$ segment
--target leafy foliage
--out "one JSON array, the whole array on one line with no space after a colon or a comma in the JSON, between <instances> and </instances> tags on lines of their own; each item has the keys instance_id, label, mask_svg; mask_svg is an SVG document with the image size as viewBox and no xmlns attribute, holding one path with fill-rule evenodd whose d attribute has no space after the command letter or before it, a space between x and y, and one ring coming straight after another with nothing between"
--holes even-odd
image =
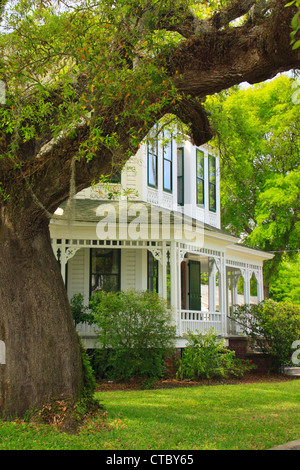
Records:
<instances>
[{"instance_id":1,"label":"leafy foliage","mask_svg":"<svg viewBox=\"0 0 300 470\"><path fill-rule=\"evenodd\" d=\"M92 313L93 322L96 328L99 348L94 351L92 363L98 376L118 380L123 380L133 377L157 378L162 376L164 372L164 357L173 353L175 333L175 328L172 324L171 312L167 308L165 301L153 292L127 290L115 293L100 291L95 294L90 301L89 306Z\"/></svg>"},{"instance_id":2,"label":"leafy foliage","mask_svg":"<svg viewBox=\"0 0 300 470\"><path fill-rule=\"evenodd\" d=\"M292 29L292 32L290 33L292 48L296 49L300 47L300 40L297 39L297 35L300 28L299 23L300 4L300 0L292 0L285 5L286 7L290 7L294 5L296 6L298 11L295 14L292 19L291 25Z\"/></svg>"},{"instance_id":3,"label":"leafy foliage","mask_svg":"<svg viewBox=\"0 0 300 470\"><path fill-rule=\"evenodd\" d=\"M275 301L279 302L283 301L290 302L296 305L300 306L300 275L299 277L300 269L300 253L293 261L288 256L284 256L282 261L278 267L276 272L276 276L272 276L272 281L270 287L270 295Z\"/></svg>"},{"instance_id":4,"label":"leafy foliage","mask_svg":"<svg viewBox=\"0 0 300 470\"><path fill-rule=\"evenodd\" d=\"M89 313L89 309L84 304L84 300L83 296L80 292L79 294L75 294L70 301L70 303L72 314L75 324L76 326L77 324L86 322L89 323L92 321L91 315Z\"/></svg>"},{"instance_id":5,"label":"leafy foliage","mask_svg":"<svg viewBox=\"0 0 300 470\"><path fill-rule=\"evenodd\" d=\"M212 329L204 333L195 334L191 332L185 335L188 343L183 351L183 355L179 365L178 375L181 379L188 378L194 380L205 378L209 379L215 377L224 378L231 375L238 377L243 376L245 372L253 367L249 361L243 361L235 358L235 352L226 348L222 340L219 339L217 334Z\"/></svg>"},{"instance_id":6,"label":"leafy foliage","mask_svg":"<svg viewBox=\"0 0 300 470\"><path fill-rule=\"evenodd\" d=\"M240 237L246 245L274 252L274 259L265 263L265 279L271 283L275 281L282 256L286 253L292 263L299 249L300 229L300 195L299 191L300 165L299 153L300 143L300 107L294 103L293 80L285 76L280 76L270 82L247 88L235 88L208 100L207 106L210 110L217 133L215 145L219 147L221 156L221 192L222 224L223 228Z\"/></svg>"},{"instance_id":7,"label":"leafy foliage","mask_svg":"<svg viewBox=\"0 0 300 470\"><path fill-rule=\"evenodd\" d=\"M16 2L5 12L3 29L7 32L0 37L0 75L7 85L6 106L0 107L0 119L2 130L12 135L10 147L7 152L15 167L21 167L24 163L18 151L19 144L48 135L57 139L62 133L73 134L76 124L86 122L91 126L90 136L81 145L78 156L91 160L102 146L116 153L120 145L120 133L124 123L130 131L131 144L136 146L141 139L140 129L136 128L138 122L153 123L153 117L163 108L179 97L165 70L164 56L179 42L172 33L156 30L157 16L170 8L178 22L182 5L170 0L165 5L137 0L133 2L123 1L98 2L59 2L55 3L35 1ZM116 112L114 127L107 133L105 127L108 117L106 113ZM139 67L139 60L143 60L143 66Z\"/></svg>"},{"instance_id":8,"label":"leafy foliage","mask_svg":"<svg viewBox=\"0 0 300 470\"><path fill-rule=\"evenodd\" d=\"M96 382L94 372L91 366L90 360L88 355L78 335L78 337L82 361L82 379L81 394L80 399L88 404L94 401L94 395L96 387Z\"/></svg>"},{"instance_id":9,"label":"leafy foliage","mask_svg":"<svg viewBox=\"0 0 300 470\"><path fill-rule=\"evenodd\" d=\"M256 305L246 305L238 306L232 315L238 321L242 328L244 334L248 336L254 345L259 348L262 352L270 355L273 360L273 367L277 368L283 365L290 365L293 351L292 346L293 342L300 339L300 314L299 307L290 303L284 302L278 302L268 299Z\"/></svg>"}]
</instances>

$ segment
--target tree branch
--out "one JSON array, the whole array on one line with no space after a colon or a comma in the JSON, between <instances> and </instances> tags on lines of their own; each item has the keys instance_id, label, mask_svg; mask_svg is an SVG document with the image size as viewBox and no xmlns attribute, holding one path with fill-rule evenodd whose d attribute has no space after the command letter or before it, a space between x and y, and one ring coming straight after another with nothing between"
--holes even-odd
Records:
<instances>
[{"instance_id":1,"label":"tree branch","mask_svg":"<svg viewBox=\"0 0 300 470\"><path fill-rule=\"evenodd\" d=\"M179 33L184 37L188 39L195 35L199 35L211 32L215 32L225 27L227 27L230 22L246 14L258 3L262 1L266 4L266 0L240 0L238 1L234 0L225 8L216 12L210 17L206 19L201 19L194 14L193 12L180 9L176 12L175 11L163 13L158 17L158 24L160 28L164 28L170 31L175 31ZM174 22L174 17L178 19Z\"/></svg>"},{"instance_id":2,"label":"tree branch","mask_svg":"<svg viewBox=\"0 0 300 470\"><path fill-rule=\"evenodd\" d=\"M290 43L291 20L295 12L295 8L285 8L285 0L275 0L270 14L258 25L253 26L248 24L241 27L224 29L217 32L207 32L184 41L168 60L169 73L175 77L174 81L179 91L193 96L204 97L245 81L252 84L274 77L277 73L300 67L300 50L292 50Z\"/></svg>"}]
</instances>

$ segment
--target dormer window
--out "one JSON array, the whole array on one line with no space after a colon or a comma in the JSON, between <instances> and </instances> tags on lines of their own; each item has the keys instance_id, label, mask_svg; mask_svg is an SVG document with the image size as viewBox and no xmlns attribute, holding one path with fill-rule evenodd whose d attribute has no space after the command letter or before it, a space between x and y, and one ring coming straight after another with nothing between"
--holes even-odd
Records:
<instances>
[{"instance_id":1,"label":"dormer window","mask_svg":"<svg viewBox=\"0 0 300 470\"><path fill-rule=\"evenodd\" d=\"M157 188L158 184L158 172L157 174L158 166L158 142L157 140L153 140L152 142L148 144L147 158L148 186L152 187Z\"/></svg>"},{"instance_id":2,"label":"dormer window","mask_svg":"<svg viewBox=\"0 0 300 470\"><path fill-rule=\"evenodd\" d=\"M205 203L204 196L204 153L198 149L196 149L196 197L197 205L204 207L204 201Z\"/></svg>"},{"instance_id":3,"label":"dormer window","mask_svg":"<svg viewBox=\"0 0 300 470\"><path fill-rule=\"evenodd\" d=\"M209 210L215 212L216 212L216 159L214 156L210 155L208 157L208 163L209 183Z\"/></svg>"}]
</instances>

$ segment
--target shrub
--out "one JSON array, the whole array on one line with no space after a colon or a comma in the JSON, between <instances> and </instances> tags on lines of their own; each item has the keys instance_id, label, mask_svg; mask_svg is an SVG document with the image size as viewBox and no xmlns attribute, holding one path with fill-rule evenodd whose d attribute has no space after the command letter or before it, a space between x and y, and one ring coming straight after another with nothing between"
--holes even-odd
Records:
<instances>
[{"instance_id":1,"label":"shrub","mask_svg":"<svg viewBox=\"0 0 300 470\"><path fill-rule=\"evenodd\" d=\"M216 333L212 329L204 333L195 334L190 332L185 335L188 343L184 350L179 365L177 375L182 379L188 378L193 380L197 380L203 378L209 379L214 378L225 378L231 375L238 377L243 376L245 372L253 367L249 361L244 361L235 359L235 352L227 349L222 341L218 337Z\"/></svg>"},{"instance_id":2,"label":"shrub","mask_svg":"<svg viewBox=\"0 0 300 470\"><path fill-rule=\"evenodd\" d=\"M84 302L83 295L79 293L74 295L71 300L70 303L72 314L75 324L76 325L80 323L89 322L89 324L92 320L88 307L84 306Z\"/></svg>"},{"instance_id":3,"label":"shrub","mask_svg":"<svg viewBox=\"0 0 300 470\"><path fill-rule=\"evenodd\" d=\"M273 368L277 369L285 365L290 365L293 351L292 346L293 342L300 339L300 318L299 307L287 302L278 302L268 299L256 305L244 305L237 307L235 312L233 312L233 317L238 321L242 328L244 334L248 336L251 342L254 346L259 348L261 352L268 354L271 358Z\"/></svg>"},{"instance_id":4,"label":"shrub","mask_svg":"<svg viewBox=\"0 0 300 470\"><path fill-rule=\"evenodd\" d=\"M78 335L78 340L80 349L82 365L82 380L80 398L89 401L93 401L96 387L96 383L95 376L89 357L85 349L79 336Z\"/></svg>"},{"instance_id":5,"label":"shrub","mask_svg":"<svg viewBox=\"0 0 300 470\"><path fill-rule=\"evenodd\" d=\"M174 351L175 328L172 324L171 313L168 309L165 301L154 292L128 290L115 293L99 291L91 299L89 305L96 329L99 348L94 352L93 363L94 370L100 372L101 376L115 380L125 380L131 377L138 377L157 378L163 376L164 370L164 358Z\"/></svg>"}]
</instances>

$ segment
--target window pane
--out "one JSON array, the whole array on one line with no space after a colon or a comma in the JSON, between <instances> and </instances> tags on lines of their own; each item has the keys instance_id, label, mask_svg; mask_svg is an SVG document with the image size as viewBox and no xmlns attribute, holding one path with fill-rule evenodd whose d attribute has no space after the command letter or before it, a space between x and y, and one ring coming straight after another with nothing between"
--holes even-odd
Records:
<instances>
[{"instance_id":1,"label":"window pane","mask_svg":"<svg viewBox=\"0 0 300 470\"><path fill-rule=\"evenodd\" d=\"M184 205L184 180L183 182L184 174L184 153L182 148L178 148L177 151L177 201L179 205Z\"/></svg>"},{"instance_id":2,"label":"window pane","mask_svg":"<svg viewBox=\"0 0 300 470\"><path fill-rule=\"evenodd\" d=\"M203 152L202 152L197 149L197 177L203 179L204 179L204 156Z\"/></svg>"},{"instance_id":3,"label":"window pane","mask_svg":"<svg viewBox=\"0 0 300 470\"><path fill-rule=\"evenodd\" d=\"M164 182L164 190L172 191L172 164L170 161L166 160L164 160L163 176Z\"/></svg>"},{"instance_id":4,"label":"window pane","mask_svg":"<svg viewBox=\"0 0 300 470\"><path fill-rule=\"evenodd\" d=\"M177 179L177 193L178 197L177 197L179 206L180 205L183 205L183 178L181 177Z\"/></svg>"},{"instance_id":5,"label":"window pane","mask_svg":"<svg viewBox=\"0 0 300 470\"><path fill-rule=\"evenodd\" d=\"M204 181L200 179L198 179L197 184L197 204L202 205L204 205Z\"/></svg>"},{"instance_id":6,"label":"window pane","mask_svg":"<svg viewBox=\"0 0 300 470\"><path fill-rule=\"evenodd\" d=\"M216 181L216 161L215 157L211 156L209 156L209 182L214 183L215 185Z\"/></svg>"},{"instance_id":7,"label":"window pane","mask_svg":"<svg viewBox=\"0 0 300 470\"><path fill-rule=\"evenodd\" d=\"M158 292L158 261L153 257L152 253L148 251L148 290L152 292Z\"/></svg>"},{"instance_id":8,"label":"window pane","mask_svg":"<svg viewBox=\"0 0 300 470\"><path fill-rule=\"evenodd\" d=\"M152 186L157 186L157 157L149 152L148 157L148 184Z\"/></svg>"},{"instance_id":9,"label":"window pane","mask_svg":"<svg viewBox=\"0 0 300 470\"><path fill-rule=\"evenodd\" d=\"M165 143L163 149L163 189L167 191L172 191L172 141ZM172 136L168 135L168 139Z\"/></svg>"},{"instance_id":10,"label":"window pane","mask_svg":"<svg viewBox=\"0 0 300 470\"><path fill-rule=\"evenodd\" d=\"M210 184L209 187L209 209L212 211L216 211L216 187L214 184Z\"/></svg>"},{"instance_id":11,"label":"window pane","mask_svg":"<svg viewBox=\"0 0 300 470\"><path fill-rule=\"evenodd\" d=\"M92 249L91 260L91 294L99 290L111 291L115 292L120 289L120 249L114 249L110 250L108 249Z\"/></svg>"},{"instance_id":12,"label":"window pane","mask_svg":"<svg viewBox=\"0 0 300 470\"><path fill-rule=\"evenodd\" d=\"M177 176L179 177L183 176L183 149L178 149L177 152Z\"/></svg>"},{"instance_id":13,"label":"window pane","mask_svg":"<svg viewBox=\"0 0 300 470\"><path fill-rule=\"evenodd\" d=\"M166 159L170 161L172 161L172 141L168 143L164 146L164 159Z\"/></svg>"}]
</instances>

